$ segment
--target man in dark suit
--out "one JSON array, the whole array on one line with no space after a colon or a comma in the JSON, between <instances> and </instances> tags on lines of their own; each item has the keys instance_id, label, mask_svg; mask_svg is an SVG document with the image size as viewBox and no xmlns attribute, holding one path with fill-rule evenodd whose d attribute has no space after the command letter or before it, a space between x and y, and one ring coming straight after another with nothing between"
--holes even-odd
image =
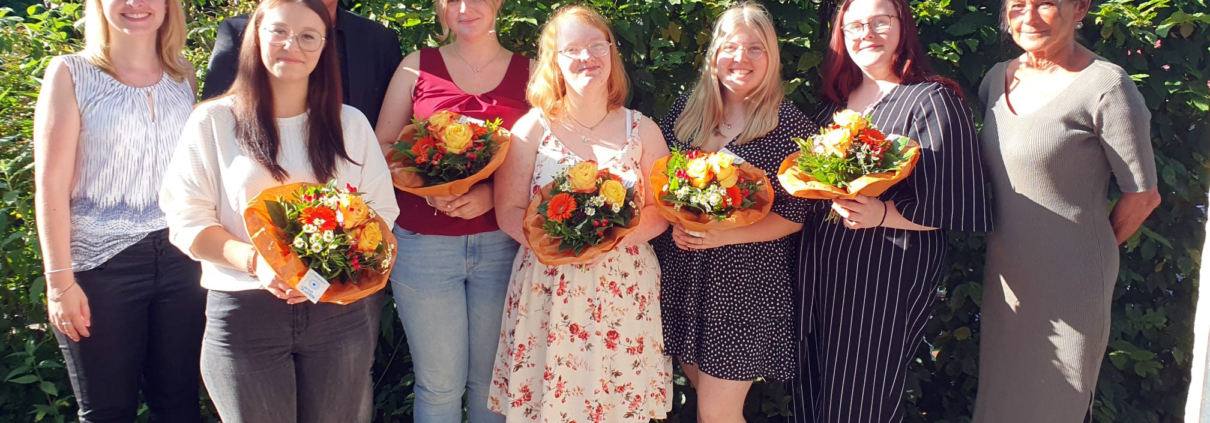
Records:
<instances>
[{"instance_id":1,"label":"man in dark suit","mask_svg":"<svg viewBox=\"0 0 1210 423\"><path fill-rule=\"evenodd\" d=\"M390 80L403 57L397 34L394 30L356 14L337 7L338 0L322 0L335 20L335 39L327 42L334 42L340 55L341 73L344 103L356 108L366 116L372 126L376 125L378 114ZM203 100L221 95L231 86L238 70L239 49L244 31L249 19L248 14L224 19L219 26L202 93Z\"/></svg>"}]
</instances>

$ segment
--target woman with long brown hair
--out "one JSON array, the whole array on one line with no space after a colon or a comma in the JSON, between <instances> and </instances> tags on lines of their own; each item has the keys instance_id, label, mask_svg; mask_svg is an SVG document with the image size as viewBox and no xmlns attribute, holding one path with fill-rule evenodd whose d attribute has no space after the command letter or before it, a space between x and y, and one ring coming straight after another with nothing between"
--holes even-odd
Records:
<instances>
[{"instance_id":1,"label":"woman with long brown hair","mask_svg":"<svg viewBox=\"0 0 1210 423\"><path fill-rule=\"evenodd\" d=\"M825 221L827 202L817 201L819 212L804 232L800 272L802 281L800 319L802 376L794 388L796 422L861 423L897 422L902 420L905 377L910 360L922 343L923 329L946 263L947 231L989 231L992 224L980 154L971 115L954 83L931 73L908 3L904 0L851 0L842 2L832 22L831 41L823 75L824 102L814 116L819 125L831 124L833 113L848 108L868 117L883 133L904 135L920 143L920 159L912 174L877 198L859 196L852 200L835 200L830 206L844 220L839 225Z\"/></svg>"},{"instance_id":2,"label":"woman with long brown hair","mask_svg":"<svg viewBox=\"0 0 1210 423\"><path fill-rule=\"evenodd\" d=\"M202 286L210 290L206 310L207 322L202 348L202 376L223 422L369 422L363 406L377 332L363 306L312 302L277 278L249 242L242 215L249 201L264 189L295 182L323 183L332 180L357 187L372 208L388 222L397 215L388 171L367 119L353 107L343 106L336 49L330 42L334 25L320 0L266 0L254 12L242 43L239 75L227 95L201 105L193 112L161 192L161 205L168 217L172 243L202 263Z\"/></svg>"},{"instance_id":3,"label":"woman with long brown hair","mask_svg":"<svg viewBox=\"0 0 1210 423\"><path fill-rule=\"evenodd\" d=\"M44 262L49 320L62 350L82 422L130 422L135 420L141 389L154 421L199 422L197 364L203 325L204 290L199 287L200 267L167 243L167 224L157 198L160 182L194 104L195 79L189 62L181 55L185 41L185 17L180 0L90 0L85 2L85 47L81 52L54 58L48 68L35 113L34 136L36 214Z\"/></svg>"}]
</instances>

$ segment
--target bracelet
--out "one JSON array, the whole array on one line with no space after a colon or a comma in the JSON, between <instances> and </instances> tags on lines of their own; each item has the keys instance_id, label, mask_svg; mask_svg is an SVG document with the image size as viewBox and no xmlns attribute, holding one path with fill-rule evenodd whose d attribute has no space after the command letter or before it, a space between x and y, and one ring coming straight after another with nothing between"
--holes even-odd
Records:
<instances>
[{"instance_id":1,"label":"bracelet","mask_svg":"<svg viewBox=\"0 0 1210 423\"><path fill-rule=\"evenodd\" d=\"M48 299L51 301L55 301L55 302L59 301L62 297L64 295L70 290L77 285L75 281L73 280L72 284L70 285L66 288L60 291L59 295L52 297L51 298L48 294Z\"/></svg>"},{"instance_id":2,"label":"bracelet","mask_svg":"<svg viewBox=\"0 0 1210 423\"><path fill-rule=\"evenodd\" d=\"M73 270L73 267L66 267L68 268L53 269L55 270L46 271L45 270L44 275L48 275L67 271Z\"/></svg>"},{"instance_id":3,"label":"bracelet","mask_svg":"<svg viewBox=\"0 0 1210 423\"><path fill-rule=\"evenodd\" d=\"M885 221L886 218L888 213L888 207L885 201L880 202L883 204L884 208L884 212L882 218L877 226L877 227L881 227Z\"/></svg>"},{"instance_id":4,"label":"bracelet","mask_svg":"<svg viewBox=\"0 0 1210 423\"><path fill-rule=\"evenodd\" d=\"M258 264L257 259L259 255L259 251L253 248L253 253L249 257L245 268L248 274L254 277L256 276L256 268Z\"/></svg>"}]
</instances>

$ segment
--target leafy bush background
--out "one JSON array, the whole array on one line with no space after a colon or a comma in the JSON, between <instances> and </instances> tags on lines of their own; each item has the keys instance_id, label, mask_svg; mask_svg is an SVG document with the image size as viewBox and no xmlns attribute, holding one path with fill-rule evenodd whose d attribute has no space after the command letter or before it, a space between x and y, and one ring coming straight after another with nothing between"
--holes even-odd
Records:
<instances>
[{"instance_id":1,"label":"leafy bush background","mask_svg":"<svg viewBox=\"0 0 1210 423\"><path fill-rule=\"evenodd\" d=\"M1152 133L1164 202L1125 248L1114 303L1111 341L1095 398L1094 416L1097 422L1181 422L1189 375L1193 314L1201 245L1204 235L1210 100L1210 11L1205 0L1112 0L1096 3L1081 32L1085 45L1132 73L1153 114ZM48 57L77 49L80 43L81 0L0 0L0 378L0 423L38 421L74 421L74 402L55 340L46 332L42 270L32 216L32 173L30 139L33 106ZM956 233L952 239L952 263L908 381L908 420L914 422L967 422L971 416L976 386L984 238ZM694 77L714 19L729 2L709 0L619 1L587 0L613 19L635 89L631 106L658 119ZM976 89L983 74L995 63L1019 53L997 30L999 0L915 0L912 4L935 67L964 85L969 104L980 113ZM814 108L828 20L835 6L833 1L764 1L776 19L782 46L784 88L804 112ZM375 422L410 422L414 378L403 332L389 303L383 310L382 336L375 363ZM347 7L397 29L406 52L435 43L431 0L343 0ZM185 0L190 14L188 54L202 80L218 20L252 10L253 0ZM558 2L546 0L507 0L499 22L504 45L533 57L536 30ZM788 399L781 385L761 383L750 394L746 412L749 422L782 421L788 414ZM683 377L678 376L673 421L694 422L694 396Z\"/></svg>"}]
</instances>

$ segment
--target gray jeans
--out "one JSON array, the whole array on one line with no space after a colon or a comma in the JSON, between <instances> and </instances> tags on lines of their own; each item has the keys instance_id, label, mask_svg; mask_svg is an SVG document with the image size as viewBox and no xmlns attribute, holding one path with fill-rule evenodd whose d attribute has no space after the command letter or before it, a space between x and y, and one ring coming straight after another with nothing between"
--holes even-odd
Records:
<instances>
[{"instance_id":1,"label":"gray jeans","mask_svg":"<svg viewBox=\"0 0 1210 423\"><path fill-rule=\"evenodd\" d=\"M362 301L346 306L324 303L317 304L305 303L292 306L262 290L232 292L210 291L206 311L207 323L201 353L202 379L224 423L327 423L370 422L368 411L365 406L377 327L371 324L366 306L373 301Z\"/></svg>"}]
</instances>

